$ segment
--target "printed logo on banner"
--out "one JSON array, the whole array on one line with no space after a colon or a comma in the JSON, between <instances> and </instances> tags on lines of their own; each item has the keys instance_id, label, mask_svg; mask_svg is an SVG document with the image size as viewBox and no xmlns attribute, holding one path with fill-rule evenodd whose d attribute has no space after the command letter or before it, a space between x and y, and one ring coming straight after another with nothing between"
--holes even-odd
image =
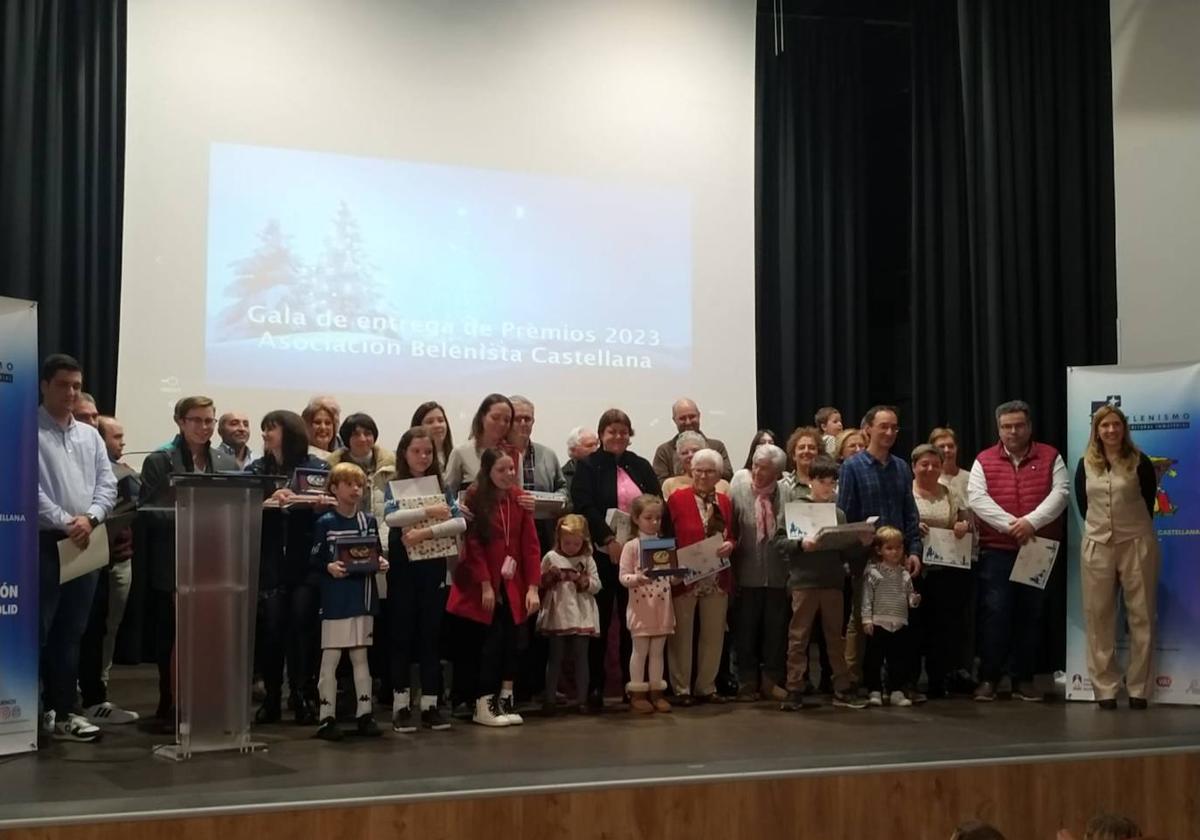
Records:
<instances>
[{"instance_id":1,"label":"printed logo on banner","mask_svg":"<svg viewBox=\"0 0 1200 840\"><path fill-rule=\"evenodd\" d=\"M1175 411L1138 413L1131 410L1125 412L1129 426L1130 432L1145 431L1185 430L1190 428L1190 412L1184 411ZM1106 396L1104 400L1091 400L1091 406L1089 418L1101 407L1110 406L1118 408L1122 408L1122 398L1120 394Z\"/></svg>"},{"instance_id":2,"label":"printed logo on banner","mask_svg":"<svg viewBox=\"0 0 1200 840\"><path fill-rule=\"evenodd\" d=\"M14 381L14 364L11 362L6 362L0 361L0 384L12 384Z\"/></svg>"}]
</instances>

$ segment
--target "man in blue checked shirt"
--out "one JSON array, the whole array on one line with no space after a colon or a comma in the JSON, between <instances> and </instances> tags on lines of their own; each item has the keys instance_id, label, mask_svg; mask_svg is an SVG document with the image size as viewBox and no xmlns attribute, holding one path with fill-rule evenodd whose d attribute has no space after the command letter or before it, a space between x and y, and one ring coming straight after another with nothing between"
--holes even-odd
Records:
<instances>
[{"instance_id":1,"label":"man in blue checked shirt","mask_svg":"<svg viewBox=\"0 0 1200 840\"><path fill-rule=\"evenodd\" d=\"M74 419L73 412L82 387L82 367L73 357L55 353L43 362L40 379L41 404L38 414L39 470L39 593L41 644L41 669L44 703L43 730L54 739L89 742L97 740L101 731L78 712L77 680L81 639L86 628L98 580L98 569L60 585L59 542L68 539L81 549L88 546L93 531L107 517L115 503L117 485L105 444L95 428Z\"/></svg>"},{"instance_id":2,"label":"man in blue checked shirt","mask_svg":"<svg viewBox=\"0 0 1200 840\"><path fill-rule=\"evenodd\" d=\"M848 522L860 522L877 515L876 527L894 526L904 534L907 570L915 579L921 568L922 542L919 527L919 517L912 491L913 477L906 460L891 455L899 430L897 410L893 406L879 405L871 408L864 417L864 432L868 440L867 448L846 460L841 467L838 492L838 505L844 512ZM847 631L845 654L852 681L856 686L861 682L865 637L861 630L862 578L852 578L852 595L851 616Z\"/></svg>"}]
</instances>

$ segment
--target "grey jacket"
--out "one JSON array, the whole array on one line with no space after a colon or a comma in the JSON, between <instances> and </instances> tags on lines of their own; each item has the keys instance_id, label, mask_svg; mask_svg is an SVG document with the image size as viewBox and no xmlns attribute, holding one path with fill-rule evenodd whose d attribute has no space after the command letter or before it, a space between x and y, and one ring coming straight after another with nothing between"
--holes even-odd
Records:
<instances>
[{"instance_id":1,"label":"grey jacket","mask_svg":"<svg viewBox=\"0 0 1200 840\"><path fill-rule=\"evenodd\" d=\"M736 583L739 588L765 587L782 588L786 585L788 575L786 555L778 543L774 530L766 541L760 543L757 538L756 495L749 481L732 484L729 493L734 511L736 541L731 561ZM773 508L776 513L776 524L782 514L784 495L777 483L774 493Z\"/></svg>"}]
</instances>

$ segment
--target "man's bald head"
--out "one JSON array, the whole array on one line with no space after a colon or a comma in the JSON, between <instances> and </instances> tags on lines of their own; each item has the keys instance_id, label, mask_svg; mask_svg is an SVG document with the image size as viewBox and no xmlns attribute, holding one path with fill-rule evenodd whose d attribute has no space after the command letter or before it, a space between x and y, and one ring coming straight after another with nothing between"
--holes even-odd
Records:
<instances>
[{"instance_id":1,"label":"man's bald head","mask_svg":"<svg viewBox=\"0 0 1200 840\"><path fill-rule=\"evenodd\" d=\"M695 402L687 398L681 398L672 405L672 418L679 432L690 431L699 431L700 425L700 412Z\"/></svg>"}]
</instances>

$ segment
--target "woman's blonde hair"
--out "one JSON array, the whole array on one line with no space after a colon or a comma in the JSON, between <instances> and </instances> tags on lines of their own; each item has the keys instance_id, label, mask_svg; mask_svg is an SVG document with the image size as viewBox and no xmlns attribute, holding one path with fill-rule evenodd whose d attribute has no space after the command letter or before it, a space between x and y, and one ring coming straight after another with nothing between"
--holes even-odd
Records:
<instances>
[{"instance_id":1,"label":"woman's blonde hair","mask_svg":"<svg viewBox=\"0 0 1200 840\"><path fill-rule=\"evenodd\" d=\"M1093 413L1088 443L1085 455L1085 463L1096 471L1103 471L1113 466L1120 466L1127 469L1134 469L1141 451L1133 444L1126 415L1117 406L1103 405ZM1110 464L1103 445L1099 438L1099 425L1107 418L1114 415L1120 419L1123 429L1119 455L1116 464Z\"/></svg>"},{"instance_id":2,"label":"woman's blonde hair","mask_svg":"<svg viewBox=\"0 0 1200 840\"><path fill-rule=\"evenodd\" d=\"M562 547L562 536L567 535L574 535L582 538L583 544L578 556L584 556L592 553L592 547L589 528L586 519L578 514L569 514L559 518L555 531L555 550L560 554L564 554Z\"/></svg>"}]
</instances>

